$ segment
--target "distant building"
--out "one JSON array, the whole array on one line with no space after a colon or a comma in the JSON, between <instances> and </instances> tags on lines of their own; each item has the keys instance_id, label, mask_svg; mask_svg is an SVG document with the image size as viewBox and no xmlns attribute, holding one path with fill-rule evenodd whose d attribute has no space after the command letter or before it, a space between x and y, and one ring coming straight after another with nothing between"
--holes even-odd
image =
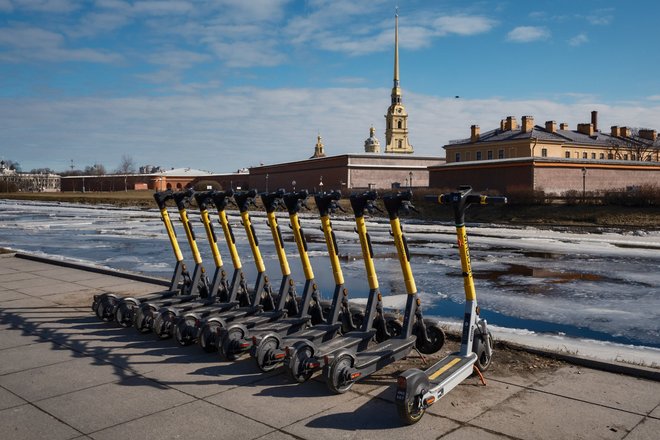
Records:
<instances>
[{"instance_id":1,"label":"distant building","mask_svg":"<svg viewBox=\"0 0 660 440\"><path fill-rule=\"evenodd\" d=\"M519 126L515 117L509 116L501 121L500 127L481 134L479 125L472 125L469 138L451 141L443 147L446 152L447 163L537 157L591 160L660 161L660 146L656 130L646 129L633 130L627 127L612 126L609 134L599 130L597 111L591 113L591 123L579 123L576 130L571 130L567 123L558 124L554 121L546 121L544 126L535 125L533 116L522 116L522 122Z\"/></svg>"},{"instance_id":2,"label":"distant building","mask_svg":"<svg viewBox=\"0 0 660 440\"><path fill-rule=\"evenodd\" d=\"M596 191L612 189L622 189L648 184L660 185L660 147L656 130L613 126L608 134L598 129L598 114L594 111L591 115L591 122L578 124L577 130L571 130L566 123L545 122L544 126L535 125L533 116L523 116L520 126L512 115L502 120L498 128L481 133L478 125L471 126L470 138L451 141L445 147L447 164L429 168L431 186L437 188L452 188L459 184L469 184L479 190L494 190L506 193L521 191L542 191L559 195L568 191Z\"/></svg>"},{"instance_id":3,"label":"distant building","mask_svg":"<svg viewBox=\"0 0 660 440\"><path fill-rule=\"evenodd\" d=\"M315 150L313 155L309 158L311 159L315 158L324 157L326 156L323 143L322 144L320 133L317 137L317 142L315 146Z\"/></svg>"},{"instance_id":4,"label":"distant building","mask_svg":"<svg viewBox=\"0 0 660 440\"><path fill-rule=\"evenodd\" d=\"M381 148L379 140L375 136L375 128L372 126L370 129L370 137L365 140L364 145L364 149L365 153L377 153L375 154L381 153Z\"/></svg>"},{"instance_id":5,"label":"distant building","mask_svg":"<svg viewBox=\"0 0 660 440\"><path fill-rule=\"evenodd\" d=\"M398 29L398 12L395 16L395 39L394 62L394 75L393 86L391 94L391 104L387 111L386 120L386 139L385 153L410 154L414 151L412 145L410 145L408 137L408 127L407 123L408 115L402 101L402 94L400 86L399 73Z\"/></svg>"},{"instance_id":6,"label":"distant building","mask_svg":"<svg viewBox=\"0 0 660 440\"><path fill-rule=\"evenodd\" d=\"M445 163L441 157L423 157L401 154L380 155L366 154L345 154L340 155L261 166L250 168L249 181L250 188L255 188L261 191L270 191L280 188L291 190L295 188L313 191L322 189L333 190L376 189L387 190L402 187L428 187L428 167Z\"/></svg>"},{"instance_id":7,"label":"distant building","mask_svg":"<svg viewBox=\"0 0 660 440\"><path fill-rule=\"evenodd\" d=\"M60 191L60 176L52 173L21 173L7 167L5 161L0 161L0 192L12 192L16 191L29 192L55 192Z\"/></svg>"}]
</instances>

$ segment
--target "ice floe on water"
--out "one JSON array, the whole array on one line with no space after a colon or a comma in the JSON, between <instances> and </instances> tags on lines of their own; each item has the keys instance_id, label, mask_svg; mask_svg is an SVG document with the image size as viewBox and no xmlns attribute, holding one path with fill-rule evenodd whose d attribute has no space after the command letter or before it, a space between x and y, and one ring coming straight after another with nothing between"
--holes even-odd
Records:
<instances>
[{"instance_id":1,"label":"ice floe on water","mask_svg":"<svg viewBox=\"0 0 660 440\"><path fill-rule=\"evenodd\" d=\"M629 347L633 351L655 354L660 345L660 231L629 231L601 230L588 232L474 224L468 224L473 273L483 316L505 333L510 329L522 329L531 333L523 337L535 340L558 337L568 347L577 341L596 341L591 350L599 350L599 344L604 347ZM114 268L168 277L174 265L170 246L157 210L139 209L0 200L0 246L68 258ZM402 219L403 227L409 243L411 263L426 315L449 322L462 316L464 294L454 226L448 222L424 222L414 219ZM405 305L405 290L387 219L368 219L367 225L371 237L380 287L388 307L402 310ZM368 290L359 243L352 218L344 216L332 219L349 296L364 303ZM306 213L301 218L316 279L326 297L333 291L333 277L317 215ZM264 213L254 212L253 222L271 280L279 278L279 267ZM229 218L234 230L244 268L250 280L254 280L254 262L237 212L229 211ZM294 279L300 282L304 279L286 213L277 213ZM198 215L191 211L190 217L196 230L200 249L208 268L213 262ZM171 215L186 258L191 258L176 211L172 209ZM220 228L216 226L221 252L227 265L230 261Z\"/></svg>"}]
</instances>

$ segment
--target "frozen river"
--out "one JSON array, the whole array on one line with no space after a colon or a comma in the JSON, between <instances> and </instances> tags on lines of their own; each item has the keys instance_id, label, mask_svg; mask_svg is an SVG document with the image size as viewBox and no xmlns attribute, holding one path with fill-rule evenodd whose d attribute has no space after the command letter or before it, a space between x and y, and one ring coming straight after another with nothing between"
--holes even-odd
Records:
<instances>
[{"instance_id":1,"label":"frozen river","mask_svg":"<svg viewBox=\"0 0 660 440\"><path fill-rule=\"evenodd\" d=\"M490 323L513 332L543 334L567 338L587 339L619 344L660 348L660 232L628 232L602 231L587 233L531 228L468 224L473 268L482 314ZM157 210L122 209L113 207L0 200L0 247L77 260L112 268L168 278L173 268L173 257ZM425 315L456 323L461 317L464 297L454 229L449 211L444 222L430 223L403 218L404 230L409 240L412 267L424 306ZM388 305L396 308L402 305L405 292L387 221L377 218L367 222L373 243L380 286ZM352 217L339 217L333 220L347 286L352 298L363 298L368 290ZM305 213L302 217L317 280L327 296L332 290L333 280L318 217ZM279 268L263 213L253 213L253 220L271 279L279 278ZM241 255L251 280L255 278L248 245L236 212L229 211ZM282 212L279 216L294 278L303 280L286 214ZM198 215L191 211L207 267L213 266ZM172 209L179 236L184 237L176 211ZM221 239L221 251L227 265L230 260Z\"/></svg>"}]
</instances>

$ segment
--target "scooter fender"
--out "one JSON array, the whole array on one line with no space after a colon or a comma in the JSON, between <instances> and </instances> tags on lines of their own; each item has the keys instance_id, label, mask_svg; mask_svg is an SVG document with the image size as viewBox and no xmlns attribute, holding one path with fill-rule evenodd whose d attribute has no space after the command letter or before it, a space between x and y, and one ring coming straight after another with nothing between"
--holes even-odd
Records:
<instances>
[{"instance_id":1,"label":"scooter fender","mask_svg":"<svg viewBox=\"0 0 660 440\"><path fill-rule=\"evenodd\" d=\"M309 347L311 350L312 355L309 357L314 357L317 351L315 346L311 341L305 340L299 340L294 343L291 347L291 352L298 352L307 347Z\"/></svg>"},{"instance_id":2,"label":"scooter fender","mask_svg":"<svg viewBox=\"0 0 660 440\"><path fill-rule=\"evenodd\" d=\"M323 363L324 363L323 370L323 376L327 378L330 374L330 370L332 365L336 359L340 358L341 356L346 355L351 358L351 367L355 366L356 358L355 354L348 350L343 349L333 354L324 356Z\"/></svg>"},{"instance_id":3,"label":"scooter fender","mask_svg":"<svg viewBox=\"0 0 660 440\"><path fill-rule=\"evenodd\" d=\"M269 338L273 338L277 340L277 346L282 348L282 338L278 333L270 332L265 334L257 336L252 336L253 344L250 350L250 356L256 358L257 352L263 341Z\"/></svg>"},{"instance_id":4,"label":"scooter fender","mask_svg":"<svg viewBox=\"0 0 660 440\"><path fill-rule=\"evenodd\" d=\"M210 323L217 323L219 329L223 329L227 327L227 321L219 317L213 317L211 318L210 318L205 322Z\"/></svg>"},{"instance_id":5,"label":"scooter fender","mask_svg":"<svg viewBox=\"0 0 660 440\"><path fill-rule=\"evenodd\" d=\"M413 396L421 391L422 394L426 393L430 388L430 383L426 374L420 369L413 368L406 371L399 375L397 381L397 388L395 398L396 401L405 402L408 397Z\"/></svg>"},{"instance_id":6,"label":"scooter fender","mask_svg":"<svg viewBox=\"0 0 660 440\"><path fill-rule=\"evenodd\" d=\"M113 302L119 301L119 297L117 295L110 293L105 293L98 295L94 295L93 298L92 306L91 307L94 312L96 312L101 302L108 301L108 299Z\"/></svg>"}]
</instances>

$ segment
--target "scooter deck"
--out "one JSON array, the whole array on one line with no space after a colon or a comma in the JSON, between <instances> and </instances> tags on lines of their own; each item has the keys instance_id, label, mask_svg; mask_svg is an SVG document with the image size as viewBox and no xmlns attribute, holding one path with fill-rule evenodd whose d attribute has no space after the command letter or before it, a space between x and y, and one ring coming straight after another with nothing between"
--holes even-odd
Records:
<instances>
[{"instance_id":1,"label":"scooter deck","mask_svg":"<svg viewBox=\"0 0 660 440\"><path fill-rule=\"evenodd\" d=\"M374 329L369 331L353 331L341 337L332 339L325 342L318 347L318 356L330 355L342 349L350 349L363 343L367 343L375 336L376 332Z\"/></svg>"},{"instance_id":2,"label":"scooter deck","mask_svg":"<svg viewBox=\"0 0 660 440\"><path fill-rule=\"evenodd\" d=\"M285 338L285 344L289 346L299 340L318 340L324 338L329 335L335 335L336 333L341 327L340 322L335 324L320 324L315 326L300 330L293 334Z\"/></svg>"},{"instance_id":3,"label":"scooter deck","mask_svg":"<svg viewBox=\"0 0 660 440\"><path fill-rule=\"evenodd\" d=\"M462 356L458 353L454 353L439 361L426 370L425 373L432 385L439 385L447 382L457 375L463 376L466 369L468 370L466 376L469 376L472 372L472 367L477 359L476 354L472 353L467 356Z\"/></svg>"},{"instance_id":4,"label":"scooter deck","mask_svg":"<svg viewBox=\"0 0 660 440\"><path fill-rule=\"evenodd\" d=\"M239 324L246 326L247 328L251 328L278 320L285 316L285 311L269 311L266 312L250 316L237 322Z\"/></svg>"},{"instance_id":5,"label":"scooter deck","mask_svg":"<svg viewBox=\"0 0 660 440\"><path fill-rule=\"evenodd\" d=\"M184 296L174 296L167 299L151 301L146 301L140 304L147 304L157 308L169 307L187 303L201 299L198 295L186 295ZM208 301L208 305L212 304L213 299L202 299L202 301Z\"/></svg>"},{"instance_id":6,"label":"scooter deck","mask_svg":"<svg viewBox=\"0 0 660 440\"><path fill-rule=\"evenodd\" d=\"M356 354L356 368L362 369L377 364L378 366L385 365L405 357L416 342L416 337L408 338L392 338L385 341Z\"/></svg>"},{"instance_id":7,"label":"scooter deck","mask_svg":"<svg viewBox=\"0 0 660 440\"><path fill-rule=\"evenodd\" d=\"M290 332L296 332L300 330L300 326L306 325L311 321L311 316L285 318L280 320L259 325L254 327L254 332L267 333L271 333L286 334Z\"/></svg>"},{"instance_id":8,"label":"scooter deck","mask_svg":"<svg viewBox=\"0 0 660 440\"><path fill-rule=\"evenodd\" d=\"M202 302L193 302L187 303L174 307L179 314L189 312L202 313L216 312L220 313L224 311L230 310L238 307L240 303L237 300L232 302L212 302L211 304Z\"/></svg>"}]
</instances>

